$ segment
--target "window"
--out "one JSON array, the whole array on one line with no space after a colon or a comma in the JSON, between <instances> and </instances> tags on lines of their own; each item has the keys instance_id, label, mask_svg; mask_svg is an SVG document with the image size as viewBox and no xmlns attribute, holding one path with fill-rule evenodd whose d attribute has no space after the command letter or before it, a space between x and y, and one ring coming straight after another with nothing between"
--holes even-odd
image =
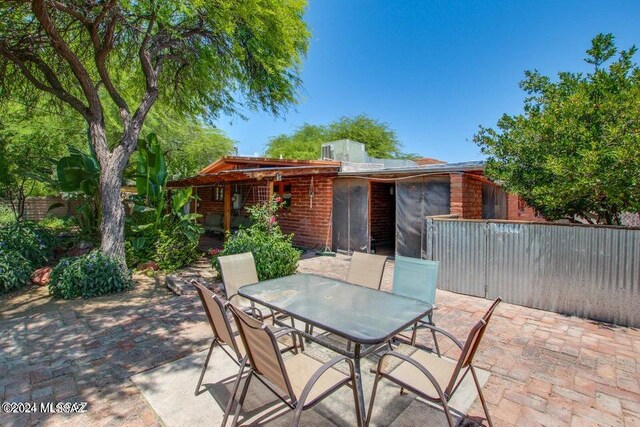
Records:
<instances>
[{"instance_id":1,"label":"window","mask_svg":"<svg viewBox=\"0 0 640 427\"><path fill-rule=\"evenodd\" d=\"M214 188L213 186L212 196L212 200L215 201L223 201L224 199L224 187L220 186L215 186Z\"/></svg>"},{"instance_id":2,"label":"window","mask_svg":"<svg viewBox=\"0 0 640 427\"><path fill-rule=\"evenodd\" d=\"M291 184L283 182L274 182L274 196L282 198L283 208L289 209L291 206Z\"/></svg>"}]
</instances>

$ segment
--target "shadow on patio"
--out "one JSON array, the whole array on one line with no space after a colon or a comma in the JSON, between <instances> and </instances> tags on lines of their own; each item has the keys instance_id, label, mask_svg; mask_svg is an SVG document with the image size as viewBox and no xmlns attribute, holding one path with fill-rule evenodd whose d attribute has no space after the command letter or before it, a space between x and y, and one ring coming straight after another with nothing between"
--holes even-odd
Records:
<instances>
[{"instance_id":1,"label":"shadow on patio","mask_svg":"<svg viewBox=\"0 0 640 427\"><path fill-rule=\"evenodd\" d=\"M160 425L161 421L129 377L172 362L198 370L202 359L199 353L209 346L210 330L196 295L174 296L164 289L161 278L153 279L137 277L138 285L133 292L89 300L51 301L45 290L36 288L0 299L2 313L0 343L0 394L3 401L89 401L88 413L75 415L27 414L22 416L0 413L0 424L9 426L37 424L54 425L78 424L107 425ZM484 390L495 425L601 425L624 426L640 425L640 331L503 303L496 311L476 358L477 366L491 373ZM461 339L489 305L490 301L438 290L435 322ZM344 279L350 258L339 255L335 258L314 257L301 260L299 270ZM484 416L477 399L467 413L474 417ZM391 289L392 262L383 279L383 290ZM455 359L457 352L442 341L441 348L447 356ZM198 271L213 275L205 262L199 264ZM422 332L418 339L429 345L428 333ZM191 384L184 389L185 396L194 396ZM223 362L216 359L211 361L212 371Z\"/></svg>"}]
</instances>

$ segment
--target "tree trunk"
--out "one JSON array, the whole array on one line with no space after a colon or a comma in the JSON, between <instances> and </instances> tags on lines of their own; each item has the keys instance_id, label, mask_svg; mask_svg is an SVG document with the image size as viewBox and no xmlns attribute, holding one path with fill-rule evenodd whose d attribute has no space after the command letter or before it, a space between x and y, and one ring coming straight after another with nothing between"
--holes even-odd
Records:
<instances>
[{"instance_id":1,"label":"tree trunk","mask_svg":"<svg viewBox=\"0 0 640 427\"><path fill-rule=\"evenodd\" d=\"M106 255L120 259L124 265L125 260L124 241L124 229L125 213L123 204L121 199L122 171L118 170L117 163L112 160L101 167L100 182L101 208L101 219L100 223L101 237L101 244L100 251Z\"/></svg>"},{"instance_id":2,"label":"tree trunk","mask_svg":"<svg viewBox=\"0 0 640 427\"><path fill-rule=\"evenodd\" d=\"M100 202L99 207L101 215L100 222L101 245L99 250L104 254L116 258L126 265L124 245L124 234L125 212L121 197L122 175L131 153L118 147L110 152L107 148L105 127L103 122L94 122L89 124L91 141L94 148L100 164Z\"/></svg>"}]
</instances>

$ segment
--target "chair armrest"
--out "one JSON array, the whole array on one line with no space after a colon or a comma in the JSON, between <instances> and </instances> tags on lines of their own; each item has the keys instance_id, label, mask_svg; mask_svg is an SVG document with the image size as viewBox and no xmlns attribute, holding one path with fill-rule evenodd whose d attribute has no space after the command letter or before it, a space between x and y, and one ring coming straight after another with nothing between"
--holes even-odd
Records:
<instances>
[{"instance_id":1,"label":"chair armrest","mask_svg":"<svg viewBox=\"0 0 640 427\"><path fill-rule=\"evenodd\" d=\"M432 330L445 336L454 342L459 349L462 350L463 346L461 342L454 336L450 333L442 329L435 326L431 325L430 324L421 322L421 326L422 328L426 328Z\"/></svg>"},{"instance_id":2,"label":"chair armrest","mask_svg":"<svg viewBox=\"0 0 640 427\"><path fill-rule=\"evenodd\" d=\"M376 375L381 375L387 377L392 377L391 373L384 373L380 369L386 357L394 357L412 365L428 378L438 393L439 397L443 402L447 401L446 397L440 385L435 378L426 367L413 359L409 356L393 351L383 353L376 368ZM431 397L423 391L420 392L426 396Z\"/></svg>"},{"instance_id":3,"label":"chair armrest","mask_svg":"<svg viewBox=\"0 0 640 427\"><path fill-rule=\"evenodd\" d=\"M349 365L351 374L351 379L355 388L355 374L353 362L345 356L337 356L325 363L314 373L305 386L298 400L300 404L304 407L306 399L311 391L316 382L321 378L321 376L334 366L339 363L343 361L347 361Z\"/></svg>"},{"instance_id":4,"label":"chair armrest","mask_svg":"<svg viewBox=\"0 0 640 427\"><path fill-rule=\"evenodd\" d=\"M303 342L304 338L298 330L294 328L290 327L282 327L280 328L268 328L273 333L276 340L282 337L290 334L292 341L292 345L285 348L284 350L287 351L293 350L297 353L298 346L303 352L304 348ZM296 334L298 337L299 341L296 340Z\"/></svg>"},{"instance_id":5,"label":"chair armrest","mask_svg":"<svg viewBox=\"0 0 640 427\"><path fill-rule=\"evenodd\" d=\"M257 317L260 321L264 321L264 317L261 310L256 307L253 304L251 307L243 308L241 310L246 313L251 315L253 317ZM225 305L230 303L233 298L238 297L238 294L233 295L227 299L227 301Z\"/></svg>"},{"instance_id":6,"label":"chair armrest","mask_svg":"<svg viewBox=\"0 0 640 427\"><path fill-rule=\"evenodd\" d=\"M285 327L274 328L270 328L276 338L279 338L285 335L292 334L297 334L301 336L299 331L291 327Z\"/></svg>"}]
</instances>

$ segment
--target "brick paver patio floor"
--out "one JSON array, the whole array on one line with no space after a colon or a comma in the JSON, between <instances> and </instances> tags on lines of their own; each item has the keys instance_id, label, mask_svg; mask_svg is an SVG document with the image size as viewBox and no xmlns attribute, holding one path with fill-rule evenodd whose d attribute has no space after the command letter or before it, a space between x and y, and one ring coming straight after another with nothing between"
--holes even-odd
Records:
<instances>
[{"instance_id":1,"label":"brick paver patio floor","mask_svg":"<svg viewBox=\"0 0 640 427\"><path fill-rule=\"evenodd\" d=\"M142 278L134 291L121 295L67 302L50 300L45 289L32 289L0 299L0 401L27 402L88 401L88 413L76 415L27 414L19 416L0 413L0 425L161 425L156 415L128 378L137 373L208 348L210 333L197 297L192 295L178 297L166 291L160 278ZM496 425L543 426L590 426L595 425L640 426L640 331L503 303L496 311L476 359L478 366L493 373L484 389ZM435 322L462 339L491 301L438 290ZM340 256L334 258L314 258L302 260L299 270L341 278L345 276L348 265L348 257ZM382 288L390 289L392 268L387 268ZM454 349L442 339L440 345L452 357L456 356ZM482 416L481 406L477 401L470 415ZM211 270L202 262L198 269L211 276ZM423 333L420 337L429 345L429 338Z\"/></svg>"}]
</instances>

